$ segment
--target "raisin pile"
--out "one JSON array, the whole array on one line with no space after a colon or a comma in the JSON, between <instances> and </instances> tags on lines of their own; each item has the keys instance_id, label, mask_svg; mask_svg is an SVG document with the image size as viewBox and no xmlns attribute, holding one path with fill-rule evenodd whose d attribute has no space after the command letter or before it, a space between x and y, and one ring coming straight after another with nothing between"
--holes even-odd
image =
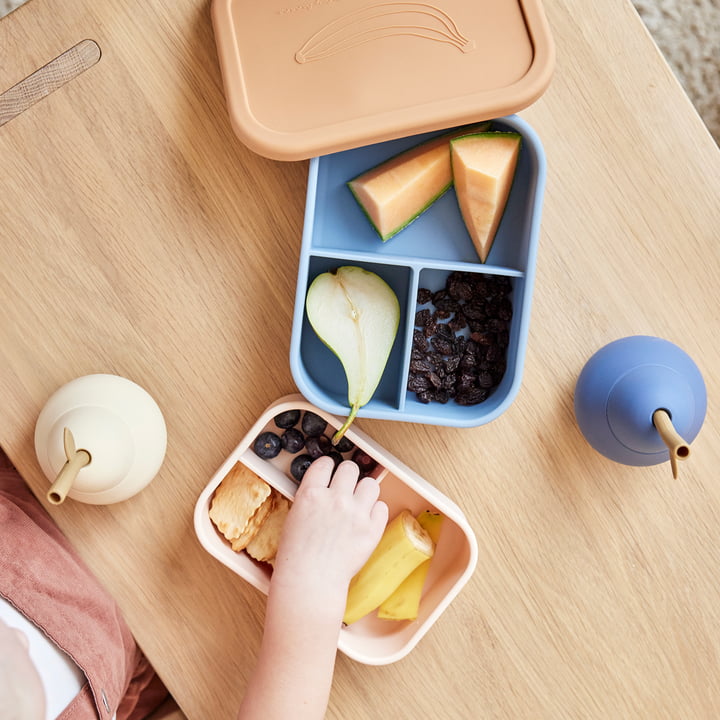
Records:
<instances>
[{"instance_id":1,"label":"raisin pile","mask_svg":"<svg viewBox=\"0 0 720 720\"><path fill-rule=\"evenodd\" d=\"M419 402L426 403L433 401L444 403L452 400L461 405L475 405L485 400L499 384L505 372L510 323L512 318L511 281L508 277L457 271L450 273L444 288L434 292L424 288L418 289L416 313L407 389L415 393Z\"/></svg>"}]
</instances>

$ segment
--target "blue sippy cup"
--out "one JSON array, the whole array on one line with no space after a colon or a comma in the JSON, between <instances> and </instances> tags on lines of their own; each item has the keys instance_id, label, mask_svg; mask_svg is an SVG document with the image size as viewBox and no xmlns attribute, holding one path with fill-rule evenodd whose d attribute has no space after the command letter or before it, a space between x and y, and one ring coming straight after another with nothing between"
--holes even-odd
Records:
<instances>
[{"instance_id":1,"label":"blue sippy cup","mask_svg":"<svg viewBox=\"0 0 720 720\"><path fill-rule=\"evenodd\" d=\"M581 431L592 447L610 459L626 465L649 466L670 460L676 473L675 460L689 455L689 444L697 435L703 423L707 406L706 386L698 367L686 353L671 342L653 336L630 336L610 343L599 350L588 360L577 380L574 399L575 415ZM667 439L674 429L675 441Z\"/></svg>"}]
</instances>

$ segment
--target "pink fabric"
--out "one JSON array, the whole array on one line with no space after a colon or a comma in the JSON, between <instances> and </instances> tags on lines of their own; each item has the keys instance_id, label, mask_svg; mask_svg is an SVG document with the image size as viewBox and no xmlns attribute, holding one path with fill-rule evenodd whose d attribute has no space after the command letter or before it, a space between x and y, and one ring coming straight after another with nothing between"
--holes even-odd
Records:
<instances>
[{"instance_id":1,"label":"pink fabric","mask_svg":"<svg viewBox=\"0 0 720 720\"><path fill-rule=\"evenodd\" d=\"M87 677L88 683L61 716L61 720L105 720L117 713L117 720L142 720L166 698L167 691L136 644L115 603L75 552L18 474L4 458L0 458L0 593L74 660Z\"/></svg>"}]
</instances>

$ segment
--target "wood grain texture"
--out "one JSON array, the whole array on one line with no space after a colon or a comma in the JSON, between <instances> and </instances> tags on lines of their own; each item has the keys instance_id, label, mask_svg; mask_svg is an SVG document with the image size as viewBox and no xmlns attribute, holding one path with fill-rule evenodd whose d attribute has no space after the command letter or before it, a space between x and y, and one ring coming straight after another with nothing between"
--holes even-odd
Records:
<instances>
[{"instance_id":1,"label":"wood grain texture","mask_svg":"<svg viewBox=\"0 0 720 720\"><path fill-rule=\"evenodd\" d=\"M0 126L4 125L22 112L79 75L100 60L101 50L93 40L83 40L67 50L4 92L0 96Z\"/></svg>"},{"instance_id":2,"label":"wood grain texture","mask_svg":"<svg viewBox=\"0 0 720 720\"><path fill-rule=\"evenodd\" d=\"M526 366L521 391L508 411L488 426L465 430L366 420L357 424L462 506L479 539L480 560L474 577L412 654L394 666L371 669L339 656L328 719L407 718L430 707L438 717L514 720L716 718L720 713L720 547L717 542L720 508L718 420L712 399L720 393L718 313L720 198L720 153L627 0L546 0L546 12L557 43L558 66L548 92L523 114L544 141L549 171ZM229 129L206 0L144 3L33 0L0 22L0 86L9 87L82 38L93 37L104 51L101 62L0 128L1 304L0 442L41 499L48 485L34 458L32 438L36 417L49 395L64 382L90 372L114 372L140 383L156 398L168 421L168 457L157 479L137 497L113 507L92 507L69 503L49 510L120 604L138 639L190 720L233 718L260 642L265 598L202 551L191 527L194 502L209 478L267 404L294 388L287 361L308 164L271 162L245 150ZM613 339L642 332L678 342L701 366L710 399L708 415L678 482L665 466L640 469L615 465L590 450L573 421L572 398L575 379L592 352Z\"/></svg>"}]
</instances>

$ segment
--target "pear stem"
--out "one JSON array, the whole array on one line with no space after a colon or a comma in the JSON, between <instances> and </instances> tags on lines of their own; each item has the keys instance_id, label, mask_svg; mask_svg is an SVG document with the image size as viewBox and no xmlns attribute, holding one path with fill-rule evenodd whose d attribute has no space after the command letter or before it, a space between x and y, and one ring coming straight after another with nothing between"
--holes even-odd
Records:
<instances>
[{"instance_id":1,"label":"pear stem","mask_svg":"<svg viewBox=\"0 0 720 720\"><path fill-rule=\"evenodd\" d=\"M354 405L351 407L351 411L348 417L344 423L337 431L333 436L331 442L333 446L337 445L342 438L349 427L352 423L356 416L359 409L359 405Z\"/></svg>"}]
</instances>

